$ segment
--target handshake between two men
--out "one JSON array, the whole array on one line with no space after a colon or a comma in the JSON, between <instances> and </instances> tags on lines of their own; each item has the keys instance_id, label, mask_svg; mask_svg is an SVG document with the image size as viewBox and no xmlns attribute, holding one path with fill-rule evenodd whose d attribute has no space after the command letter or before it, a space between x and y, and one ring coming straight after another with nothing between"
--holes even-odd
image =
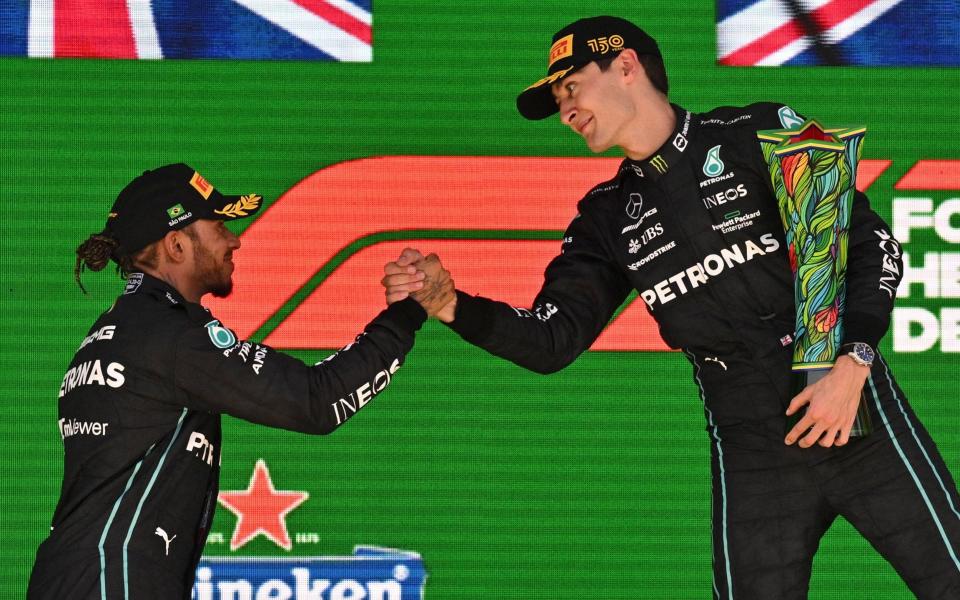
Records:
<instances>
[{"instance_id":1,"label":"handshake between two men","mask_svg":"<svg viewBox=\"0 0 960 600\"><path fill-rule=\"evenodd\" d=\"M454 282L449 273L442 265L436 254L424 255L415 249L405 248L396 261L387 263L384 267L385 275L381 282L385 288L386 300L388 305L411 296L419 303L430 316L448 323L453 321L456 304L456 295Z\"/></svg>"}]
</instances>

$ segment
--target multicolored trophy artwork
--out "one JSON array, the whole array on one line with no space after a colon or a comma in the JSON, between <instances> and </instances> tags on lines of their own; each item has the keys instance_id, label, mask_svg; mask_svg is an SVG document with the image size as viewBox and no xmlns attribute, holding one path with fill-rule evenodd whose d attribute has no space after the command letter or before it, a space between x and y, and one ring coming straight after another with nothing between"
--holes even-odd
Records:
<instances>
[{"instance_id":1,"label":"multicolored trophy artwork","mask_svg":"<svg viewBox=\"0 0 960 600\"><path fill-rule=\"evenodd\" d=\"M760 131L758 135L778 202L795 283L796 322L793 352L794 389L795 393L824 376L832 367L842 341L845 300L848 235L860 150L866 128L825 129L814 120L806 120L796 128ZM850 437L868 435L872 428L866 402L862 398ZM786 426L789 431L801 416L798 411Z\"/></svg>"}]
</instances>

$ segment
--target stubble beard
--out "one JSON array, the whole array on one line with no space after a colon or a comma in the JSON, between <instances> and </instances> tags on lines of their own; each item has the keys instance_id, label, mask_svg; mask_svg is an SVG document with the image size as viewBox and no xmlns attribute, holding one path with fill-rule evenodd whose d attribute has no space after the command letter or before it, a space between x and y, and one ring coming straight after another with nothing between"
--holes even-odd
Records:
<instances>
[{"instance_id":1,"label":"stubble beard","mask_svg":"<svg viewBox=\"0 0 960 600\"><path fill-rule=\"evenodd\" d=\"M225 261L218 263L210 251L206 248L199 244L194 244L195 267L198 278L202 283L207 292L218 298L225 298L231 294L233 286L232 276Z\"/></svg>"}]
</instances>

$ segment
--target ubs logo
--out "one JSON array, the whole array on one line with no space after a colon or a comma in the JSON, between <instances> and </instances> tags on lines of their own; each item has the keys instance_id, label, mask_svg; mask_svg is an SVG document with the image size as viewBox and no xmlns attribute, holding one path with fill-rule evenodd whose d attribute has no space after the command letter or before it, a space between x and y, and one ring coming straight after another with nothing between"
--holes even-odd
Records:
<instances>
[{"instance_id":1,"label":"ubs logo","mask_svg":"<svg viewBox=\"0 0 960 600\"><path fill-rule=\"evenodd\" d=\"M642 213L642 206L643 200L641 194L637 193L630 193L626 205L626 213L630 219L638 219Z\"/></svg>"}]
</instances>

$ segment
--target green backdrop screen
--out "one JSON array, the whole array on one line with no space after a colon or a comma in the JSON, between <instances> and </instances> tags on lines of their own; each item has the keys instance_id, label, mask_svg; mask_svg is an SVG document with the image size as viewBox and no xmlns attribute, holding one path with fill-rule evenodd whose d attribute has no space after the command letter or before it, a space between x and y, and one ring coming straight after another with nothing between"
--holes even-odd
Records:
<instances>
[{"instance_id":1,"label":"green backdrop screen","mask_svg":"<svg viewBox=\"0 0 960 600\"><path fill-rule=\"evenodd\" d=\"M451 257L452 275L490 297L523 293L527 287L496 283L517 276L536 289L539 276L590 181L551 188L558 160L576 159L612 176L616 155L592 159L580 139L553 119L528 123L514 111L515 93L542 76L550 37L561 25L586 14L618 14L640 23L661 43L671 81L671 100L694 111L764 100L782 101L829 126L866 124L865 158L883 167L866 192L905 245L908 284L901 287L891 330L880 346L954 474L960 473L960 409L957 402L957 353L960 349L960 178L959 71L945 68L732 68L716 66L713 2L667 2L465 3L382 0L374 5L373 63L282 61L1 59L2 222L3 347L0 356L3 455L0 597L23 597L36 548L46 534L60 489L62 447L57 428L57 388L73 353L97 315L108 307L123 285L111 272L86 275L87 296L73 282L74 248L101 227L115 194L143 168L187 161L222 191L260 192L267 200L266 220L315 178L322 185L346 172L348 184L326 188L316 220L289 221L289 236L317 235L324 248L307 283L279 290L287 259L268 246L247 243L239 252L264 295L274 297L264 321L246 329L220 317L239 331L314 363L351 339L382 305L381 268L407 242ZM335 435L321 438L259 427L225 416L221 490L246 490L258 460L268 466L275 489L307 492L309 497L286 517L290 550L261 534L231 549L237 516L220 506L207 547L207 556L287 557L347 555L360 543L419 552L428 572L426 599L503 598L705 598L711 594L709 439L690 367L681 355L633 344L628 327L557 375L537 376L468 345L443 326L430 321L387 391ZM810 598L909 598L896 574L848 524L839 520L825 536L814 566ZM514 162L505 172L524 178L526 165L537 167L540 186L503 181L501 165ZM453 184L438 172L473 176L477 187ZM330 331L322 327L346 315L363 317ZM257 310L257 296L236 299ZM491 192L499 203L496 215L488 210ZM487 175L498 182L494 191L482 185ZM941 177L915 176L930 167Z\"/></svg>"}]
</instances>

